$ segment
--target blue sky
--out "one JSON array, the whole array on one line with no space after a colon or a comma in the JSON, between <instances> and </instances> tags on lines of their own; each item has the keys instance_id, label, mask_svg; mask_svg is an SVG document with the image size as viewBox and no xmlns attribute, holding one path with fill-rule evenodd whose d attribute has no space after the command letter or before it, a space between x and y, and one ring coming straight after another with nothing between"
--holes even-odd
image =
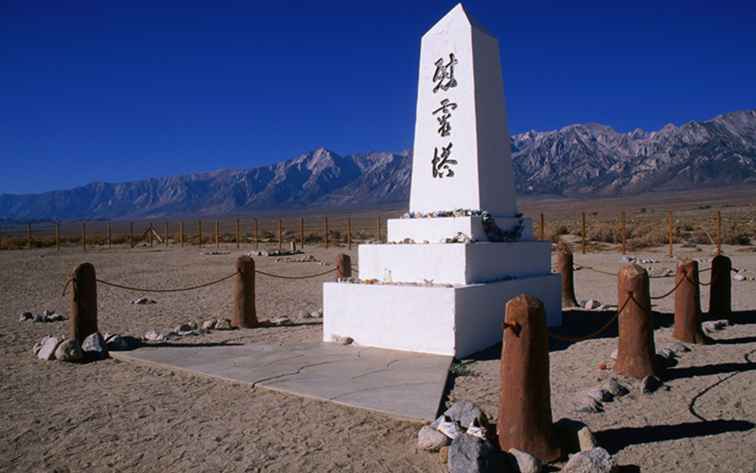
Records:
<instances>
[{"instance_id":1,"label":"blue sky","mask_svg":"<svg viewBox=\"0 0 756 473\"><path fill-rule=\"evenodd\" d=\"M99 180L121 181L223 168L251 167L290 158L321 145L340 153L405 150L412 146L420 36L454 5L454 1L307 2L205 1L88 1L0 0L0 192L24 193L71 187ZM463 2L468 11L500 41L511 132L552 129L578 122L602 122L620 130L661 128L664 124L707 119L724 112L756 107L756 7L753 2L711 1L622 2L521 2L496 0Z\"/></svg>"}]
</instances>

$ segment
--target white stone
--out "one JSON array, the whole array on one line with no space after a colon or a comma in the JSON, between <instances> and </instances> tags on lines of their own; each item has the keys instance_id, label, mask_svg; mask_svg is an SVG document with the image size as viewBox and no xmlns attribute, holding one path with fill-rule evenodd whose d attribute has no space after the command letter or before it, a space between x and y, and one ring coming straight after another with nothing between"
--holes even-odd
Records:
<instances>
[{"instance_id":1,"label":"white stone","mask_svg":"<svg viewBox=\"0 0 756 473\"><path fill-rule=\"evenodd\" d=\"M488 210L495 217L511 217L517 214L512 170L511 145L506 116L498 42L472 22L459 3L422 37L410 203L410 212L431 212L439 210L470 209ZM453 142L450 158L457 160L458 164L451 167L455 176L440 178L432 176L434 149L439 150ZM451 54L455 55L454 76L456 85L445 90L433 90L440 82L434 82L438 61L449 64ZM437 110L445 98L457 105L449 119L451 126L449 137L440 136Z\"/></svg>"},{"instance_id":2,"label":"white stone","mask_svg":"<svg viewBox=\"0 0 756 473\"><path fill-rule=\"evenodd\" d=\"M359 245L360 278L364 280L369 279L376 279L383 282L422 282L431 280L438 284L466 284L500 280L507 278L548 274L551 266L550 241L526 241L506 243L447 244L409 245Z\"/></svg>"},{"instance_id":3,"label":"white stone","mask_svg":"<svg viewBox=\"0 0 756 473\"><path fill-rule=\"evenodd\" d=\"M44 360L53 360L55 357L55 351L60 341L57 337L48 337L43 338L40 343L40 348L37 353L37 358Z\"/></svg>"},{"instance_id":4,"label":"white stone","mask_svg":"<svg viewBox=\"0 0 756 473\"><path fill-rule=\"evenodd\" d=\"M330 282L324 284L324 308L323 341L329 341L334 334L349 334L357 345L455 356L459 357L469 355L501 341L501 323L506 301L527 292L544 302L548 326L559 326L562 318L559 275L546 275L484 284L473 284L455 287L351 284Z\"/></svg>"}]
</instances>

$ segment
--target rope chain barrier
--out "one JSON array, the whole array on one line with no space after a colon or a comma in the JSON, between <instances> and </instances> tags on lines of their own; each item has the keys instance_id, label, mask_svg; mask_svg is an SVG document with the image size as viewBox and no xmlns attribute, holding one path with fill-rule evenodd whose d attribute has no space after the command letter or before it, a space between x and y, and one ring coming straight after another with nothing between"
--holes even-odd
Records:
<instances>
[{"instance_id":1,"label":"rope chain barrier","mask_svg":"<svg viewBox=\"0 0 756 473\"><path fill-rule=\"evenodd\" d=\"M220 279L197 285L182 288L168 289L153 289L130 286L111 282L99 279L96 279L96 282L111 287L126 290L149 293L168 293L185 292L195 290L212 286L233 278L239 274L238 271L221 278Z\"/></svg>"},{"instance_id":2,"label":"rope chain barrier","mask_svg":"<svg viewBox=\"0 0 756 473\"><path fill-rule=\"evenodd\" d=\"M333 268L323 272L311 275L301 276L295 276L279 275L258 270L254 271L258 274L274 278L293 280L301 280L314 278L323 276L336 271L338 268Z\"/></svg>"},{"instance_id":3,"label":"rope chain barrier","mask_svg":"<svg viewBox=\"0 0 756 473\"><path fill-rule=\"evenodd\" d=\"M618 318L629 302L632 297L632 293L623 304L621 308L618 309L612 318L597 330L587 335L573 337L564 335L560 335L548 330L548 335L556 340L570 342L579 342L584 341L599 335L610 328L612 325Z\"/></svg>"}]
</instances>

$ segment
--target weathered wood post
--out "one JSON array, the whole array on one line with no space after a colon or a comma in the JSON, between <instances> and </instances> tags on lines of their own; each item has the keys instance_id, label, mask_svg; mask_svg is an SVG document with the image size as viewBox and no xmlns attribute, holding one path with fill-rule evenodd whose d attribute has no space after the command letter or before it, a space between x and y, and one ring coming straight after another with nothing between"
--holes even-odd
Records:
<instances>
[{"instance_id":1,"label":"weathered wood post","mask_svg":"<svg viewBox=\"0 0 756 473\"><path fill-rule=\"evenodd\" d=\"M177 238L182 249L184 246L184 224L182 220L178 225L178 233Z\"/></svg>"},{"instance_id":2,"label":"weathered wood post","mask_svg":"<svg viewBox=\"0 0 756 473\"><path fill-rule=\"evenodd\" d=\"M336 275L337 279L344 279L351 278L352 276L351 257L346 254L338 254L336 264Z\"/></svg>"},{"instance_id":3,"label":"weathered wood post","mask_svg":"<svg viewBox=\"0 0 756 473\"><path fill-rule=\"evenodd\" d=\"M352 248L352 224L351 217L347 217L347 241L348 249L351 250Z\"/></svg>"},{"instance_id":4,"label":"weathered wood post","mask_svg":"<svg viewBox=\"0 0 756 473\"><path fill-rule=\"evenodd\" d=\"M575 294L574 283L574 261L573 254L568 244L560 240L557 246L557 270L561 275L561 285L562 289L561 293L562 307L564 308L577 307L578 305Z\"/></svg>"},{"instance_id":5,"label":"weathered wood post","mask_svg":"<svg viewBox=\"0 0 756 473\"><path fill-rule=\"evenodd\" d=\"M32 224L28 222L27 227L27 248L30 249L32 248Z\"/></svg>"},{"instance_id":6,"label":"weathered wood post","mask_svg":"<svg viewBox=\"0 0 756 473\"><path fill-rule=\"evenodd\" d=\"M619 332L618 353L614 371L618 374L641 379L656 373L655 354L655 349L648 274L644 268L635 264L629 264L621 268L618 275L618 306L621 310L619 317Z\"/></svg>"},{"instance_id":7,"label":"weathered wood post","mask_svg":"<svg viewBox=\"0 0 756 473\"><path fill-rule=\"evenodd\" d=\"M543 302L531 296L523 294L511 299L506 305L500 369L501 386L497 428L499 445L503 452L513 448L527 452L545 462L551 462L561 457L553 423L550 396L550 381L548 339Z\"/></svg>"},{"instance_id":8,"label":"weathered wood post","mask_svg":"<svg viewBox=\"0 0 756 473\"><path fill-rule=\"evenodd\" d=\"M69 320L69 336L75 338L81 342L89 335L98 331L97 315L98 317L96 274L94 266L89 263L83 263L76 267L71 276L71 285L69 301L70 301Z\"/></svg>"},{"instance_id":9,"label":"weathered wood post","mask_svg":"<svg viewBox=\"0 0 756 473\"><path fill-rule=\"evenodd\" d=\"M626 232L625 217L625 213L623 210L620 215L620 229L622 245L622 254L625 255L627 251L626 240Z\"/></svg>"},{"instance_id":10,"label":"weathered wood post","mask_svg":"<svg viewBox=\"0 0 756 473\"><path fill-rule=\"evenodd\" d=\"M582 239L582 254L586 254L587 248L587 243L586 222L586 216L585 212L582 212L581 216L582 220L582 233L581 231Z\"/></svg>"},{"instance_id":11,"label":"weathered wood post","mask_svg":"<svg viewBox=\"0 0 756 473\"><path fill-rule=\"evenodd\" d=\"M240 220L236 218L235 225L235 232L236 248L239 249L240 247L241 233Z\"/></svg>"},{"instance_id":12,"label":"weathered wood post","mask_svg":"<svg viewBox=\"0 0 756 473\"><path fill-rule=\"evenodd\" d=\"M305 242L305 238L304 221L304 217L300 217L299 227L300 239L300 248L304 250Z\"/></svg>"},{"instance_id":13,"label":"weathered wood post","mask_svg":"<svg viewBox=\"0 0 756 473\"><path fill-rule=\"evenodd\" d=\"M81 243L83 251L86 252L87 250L87 239L86 222L82 222L81 225Z\"/></svg>"},{"instance_id":14,"label":"weathered wood post","mask_svg":"<svg viewBox=\"0 0 756 473\"><path fill-rule=\"evenodd\" d=\"M202 248L203 244L203 235L202 226L202 222L201 218L198 222L198 231L199 243L199 247Z\"/></svg>"},{"instance_id":15,"label":"weathered wood post","mask_svg":"<svg viewBox=\"0 0 756 473\"><path fill-rule=\"evenodd\" d=\"M721 211L718 210L716 213L716 255L720 255L721 253L722 230Z\"/></svg>"},{"instance_id":16,"label":"weathered wood post","mask_svg":"<svg viewBox=\"0 0 756 473\"><path fill-rule=\"evenodd\" d=\"M109 249L112 248L112 223L108 222L106 231L107 233L107 245Z\"/></svg>"},{"instance_id":17,"label":"weathered wood post","mask_svg":"<svg viewBox=\"0 0 756 473\"><path fill-rule=\"evenodd\" d=\"M254 226L253 230L254 238L255 250L259 249L259 242L258 223L258 219L254 217Z\"/></svg>"},{"instance_id":18,"label":"weathered wood post","mask_svg":"<svg viewBox=\"0 0 756 473\"><path fill-rule=\"evenodd\" d=\"M675 281L677 287L674 293L674 319L673 338L689 343L702 344L708 341L701 328L701 310L698 265L697 261L691 260L678 262Z\"/></svg>"},{"instance_id":19,"label":"weathered wood post","mask_svg":"<svg viewBox=\"0 0 756 473\"><path fill-rule=\"evenodd\" d=\"M278 219L278 245L279 251L283 251L283 228L282 219Z\"/></svg>"},{"instance_id":20,"label":"weathered wood post","mask_svg":"<svg viewBox=\"0 0 756 473\"><path fill-rule=\"evenodd\" d=\"M328 216L324 217L324 225L325 243L325 247L328 248L329 246L329 233Z\"/></svg>"},{"instance_id":21,"label":"weathered wood post","mask_svg":"<svg viewBox=\"0 0 756 473\"><path fill-rule=\"evenodd\" d=\"M154 234L153 225L154 224L150 223L147 231L148 235L149 245L151 249L154 245Z\"/></svg>"},{"instance_id":22,"label":"weathered wood post","mask_svg":"<svg viewBox=\"0 0 756 473\"><path fill-rule=\"evenodd\" d=\"M732 318L731 293L731 278L732 264L730 258L720 254L715 256L712 260L711 265L709 312L709 317L726 318Z\"/></svg>"},{"instance_id":23,"label":"weathered wood post","mask_svg":"<svg viewBox=\"0 0 756 473\"><path fill-rule=\"evenodd\" d=\"M130 230L129 237L130 247L133 248L135 247L134 232L134 223L132 222L130 222Z\"/></svg>"},{"instance_id":24,"label":"weathered wood post","mask_svg":"<svg viewBox=\"0 0 756 473\"><path fill-rule=\"evenodd\" d=\"M164 240L163 242L165 247L167 248L169 245L168 241L169 237L169 224L170 223L166 222L164 224Z\"/></svg>"},{"instance_id":25,"label":"weathered wood post","mask_svg":"<svg viewBox=\"0 0 756 473\"><path fill-rule=\"evenodd\" d=\"M672 212L668 211L667 217L668 243L668 257L673 257L673 221Z\"/></svg>"},{"instance_id":26,"label":"weathered wood post","mask_svg":"<svg viewBox=\"0 0 756 473\"><path fill-rule=\"evenodd\" d=\"M56 222L55 227L55 241L56 251L60 252L60 223Z\"/></svg>"},{"instance_id":27,"label":"weathered wood post","mask_svg":"<svg viewBox=\"0 0 756 473\"><path fill-rule=\"evenodd\" d=\"M540 213L539 237L539 240L545 240L545 218L543 213Z\"/></svg>"},{"instance_id":28,"label":"weathered wood post","mask_svg":"<svg viewBox=\"0 0 756 473\"><path fill-rule=\"evenodd\" d=\"M232 321L232 325L239 328L254 328L258 326L255 303L255 262L250 256L246 255L238 257L236 264L236 268L238 272L234 285L234 309Z\"/></svg>"},{"instance_id":29,"label":"weathered wood post","mask_svg":"<svg viewBox=\"0 0 756 473\"><path fill-rule=\"evenodd\" d=\"M220 221L216 220L215 224L214 235L216 248L220 248Z\"/></svg>"}]
</instances>

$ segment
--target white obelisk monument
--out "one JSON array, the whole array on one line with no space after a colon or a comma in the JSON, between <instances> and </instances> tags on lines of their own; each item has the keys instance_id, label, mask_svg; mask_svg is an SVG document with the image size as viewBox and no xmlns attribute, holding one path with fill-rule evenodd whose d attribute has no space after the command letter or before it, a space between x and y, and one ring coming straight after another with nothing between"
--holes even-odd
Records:
<instances>
[{"instance_id":1,"label":"white obelisk monument","mask_svg":"<svg viewBox=\"0 0 756 473\"><path fill-rule=\"evenodd\" d=\"M529 293L545 303L548 326L561 325L560 280L550 272L550 242L532 240L532 223L518 214L512 172L511 144L507 124L498 42L471 20L460 3L422 37L411 189L410 212L404 218L388 220L387 244L359 245L359 281L328 283L324 284L324 342L336 336L350 336L358 345L459 356L464 356L501 341L505 302L521 293Z\"/></svg>"}]
</instances>

